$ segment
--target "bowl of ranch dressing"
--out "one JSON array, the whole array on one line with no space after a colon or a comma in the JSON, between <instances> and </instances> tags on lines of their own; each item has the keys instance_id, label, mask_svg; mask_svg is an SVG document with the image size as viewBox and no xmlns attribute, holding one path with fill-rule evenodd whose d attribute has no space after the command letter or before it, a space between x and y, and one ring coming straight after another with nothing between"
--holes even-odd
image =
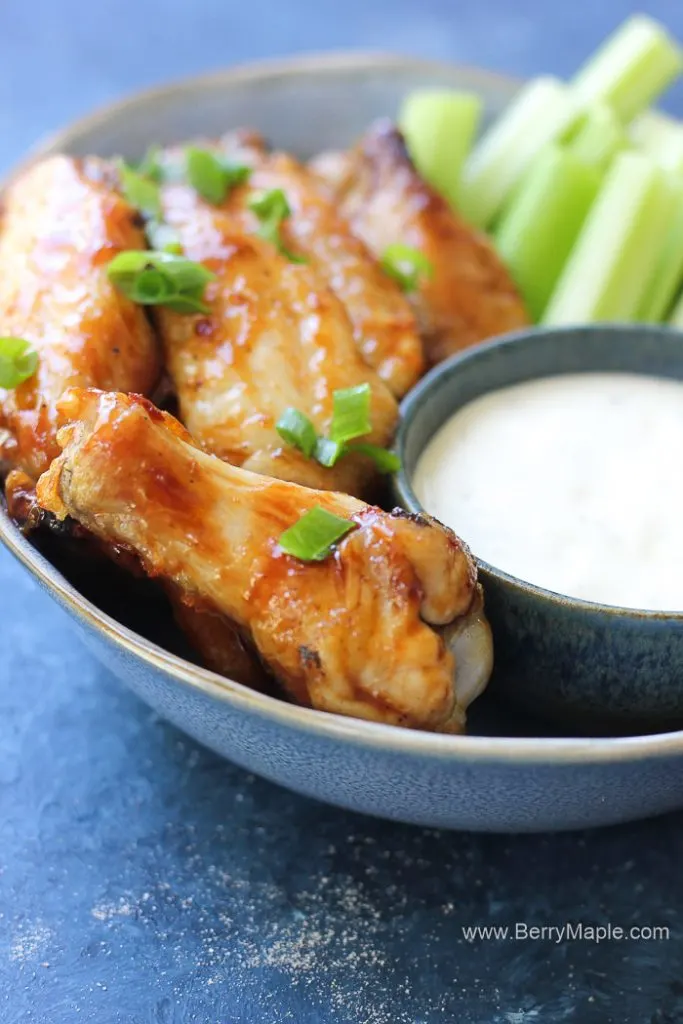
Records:
<instances>
[{"instance_id":1,"label":"bowl of ranch dressing","mask_svg":"<svg viewBox=\"0 0 683 1024\"><path fill-rule=\"evenodd\" d=\"M588 730L639 731L646 728L672 728L683 725L683 333L671 329L639 325L598 325L523 331L468 350L431 371L404 402L397 444L403 467L395 482L399 501L411 511L425 510L452 528L469 545L478 561L496 651L495 689L531 712Z\"/></svg>"}]
</instances>

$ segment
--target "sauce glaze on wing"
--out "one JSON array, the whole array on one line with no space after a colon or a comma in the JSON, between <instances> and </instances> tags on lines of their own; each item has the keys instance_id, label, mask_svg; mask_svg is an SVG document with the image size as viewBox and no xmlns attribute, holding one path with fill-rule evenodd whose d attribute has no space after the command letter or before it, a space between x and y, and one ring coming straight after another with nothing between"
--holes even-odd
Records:
<instances>
[{"instance_id":1,"label":"sauce glaze on wing","mask_svg":"<svg viewBox=\"0 0 683 1024\"><path fill-rule=\"evenodd\" d=\"M189 445L171 419L137 397L71 389L59 405L67 425L58 434L64 451L38 483L39 503L60 518L70 515L106 542L124 546L138 555L147 572L175 585L186 598L235 621L294 700L323 710L418 728L460 732L464 723L464 708L474 691L470 674L465 672L467 700L460 702L458 667L442 630L470 613L477 603L476 568L468 552L454 534L429 517L382 511L345 494L313 490L240 470ZM306 562L286 554L277 543L282 532L317 505L354 523L354 527L322 562ZM490 672L490 637L485 633L483 649L475 645L481 659L480 684Z\"/></svg>"},{"instance_id":2,"label":"sauce glaze on wing","mask_svg":"<svg viewBox=\"0 0 683 1024\"><path fill-rule=\"evenodd\" d=\"M203 448L234 464L253 471L312 486L361 493L376 476L374 467L364 456L347 456L329 470L284 444L274 428L280 416L291 405L309 416L320 435L328 435L332 416L334 390L368 382L371 388L371 417L373 429L367 440L385 447L391 442L398 414L396 402L386 386L360 356L354 343L353 330L344 306L312 265L291 262L270 242L245 232L241 217L207 203L188 185L175 183L163 187L164 220L176 230L186 255L213 271L218 279L208 285L205 295L211 307L210 314L189 316L160 307L154 312L165 350L167 366L176 388L182 420ZM251 190L240 186L243 205Z\"/></svg>"},{"instance_id":3,"label":"sauce glaze on wing","mask_svg":"<svg viewBox=\"0 0 683 1024\"><path fill-rule=\"evenodd\" d=\"M56 404L67 386L76 385L123 391L147 392L152 388L160 369L157 345L144 311L117 292L107 279L106 265L121 250L146 247L135 211L105 183L100 162L56 155L28 168L8 186L3 198L3 213L0 234L0 336L17 336L29 341L40 357L36 374L11 392L0 389L0 424L8 432L2 450L5 462L26 472L34 480L58 453Z\"/></svg>"},{"instance_id":4,"label":"sauce glaze on wing","mask_svg":"<svg viewBox=\"0 0 683 1024\"><path fill-rule=\"evenodd\" d=\"M433 277L424 279L412 297L424 343L427 360L431 365L474 343L528 324L528 316L511 278L488 239L455 215L448 205L418 174L407 152L402 135L390 121L378 121L348 153L322 154L311 165L355 231L379 258L390 244L401 243L424 252L433 266Z\"/></svg>"}]
</instances>

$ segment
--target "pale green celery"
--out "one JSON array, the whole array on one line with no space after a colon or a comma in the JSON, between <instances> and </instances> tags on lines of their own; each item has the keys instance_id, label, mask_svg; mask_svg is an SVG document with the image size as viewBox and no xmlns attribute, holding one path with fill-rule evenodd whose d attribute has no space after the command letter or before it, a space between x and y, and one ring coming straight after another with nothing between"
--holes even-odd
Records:
<instances>
[{"instance_id":1,"label":"pale green celery","mask_svg":"<svg viewBox=\"0 0 683 1024\"><path fill-rule=\"evenodd\" d=\"M636 14L628 19L611 35L578 72L569 85L586 109L596 102L607 102L623 122L627 123L647 107L670 85L683 69L683 51L662 25L646 15Z\"/></svg>"},{"instance_id":2,"label":"pale green celery","mask_svg":"<svg viewBox=\"0 0 683 1024\"><path fill-rule=\"evenodd\" d=\"M492 222L537 156L545 146L561 138L577 120L579 113L566 86L557 79L549 76L535 79L524 86L501 116L484 134L472 151L463 168L460 196L460 210L469 221L481 227L488 227Z\"/></svg>"},{"instance_id":3,"label":"pale green celery","mask_svg":"<svg viewBox=\"0 0 683 1024\"><path fill-rule=\"evenodd\" d=\"M668 180L669 194L669 209L668 226L662 246L651 272L643 297L637 311L636 319L653 323L662 321L666 316L683 281L683 183L673 178Z\"/></svg>"},{"instance_id":4,"label":"pale green celery","mask_svg":"<svg viewBox=\"0 0 683 1024\"><path fill-rule=\"evenodd\" d=\"M462 167L477 133L483 105L481 97L475 94L453 91L419 90L409 94L403 103L399 117L399 125L404 135L409 152L421 175L454 206L457 205Z\"/></svg>"},{"instance_id":5,"label":"pale green celery","mask_svg":"<svg viewBox=\"0 0 683 1024\"><path fill-rule=\"evenodd\" d=\"M597 169L586 165L570 151L557 145L551 145L537 158L503 215L494 235L496 249L508 267L521 293L531 317L536 321L540 319L599 187L601 175Z\"/></svg>"},{"instance_id":6,"label":"pale green celery","mask_svg":"<svg viewBox=\"0 0 683 1024\"><path fill-rule=\"evenodd\" d=\"M678 300L669 318L668 322L671 326L683 329L683 293Z\"/></svg>"},{"instance_id":7,"label":"pale green celery","mask_svg":"<svg viewBox=\"0 0 683 1024\"><path fill-rule=\"evenodd\" d=\"M596 103L585 115L568 141L568 146L574 155L588 165L601 169L605 168L616 154L627 146L628 140L625 129L611 108L606 103Z\"/></svg>"},{"instance_id":8,"label":"pale green celery","mask_svg":"<svg viewBox=\"0 0 683 1024\"><path fill-rule=\"evenodd\" d=\"M560 324L605 321L626 321L634 319L648 283L648 277L662 247L670 220L670 190L664 175L654 163L642 154L627 151L618 155L609 169L563 271L543 317L545 324Z\"/></svg>"},{"instance_id":9,"label":"pale green celery","mask_svg":"<svg viewBox=\"0 0 683 1024\"><path fill-rule=\"evenodd\" d=\"M658 111L648 110L636 119L629 128L629 136L633 145L647 154L664 169L679 173L683 172L683 124L676 120Z\"/></svg>"}]
</instances>

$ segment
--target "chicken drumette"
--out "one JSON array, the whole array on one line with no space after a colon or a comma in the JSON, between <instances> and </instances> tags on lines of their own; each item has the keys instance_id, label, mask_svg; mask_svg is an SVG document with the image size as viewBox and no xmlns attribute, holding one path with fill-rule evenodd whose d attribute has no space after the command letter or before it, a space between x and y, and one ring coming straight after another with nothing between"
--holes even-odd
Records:
<instances>
[{"instance_id":1,"label":"chicken drumette","mask_svg":"<svg viewBox=\"0 0 683 1024\"><path fill-rule=\"evenodd\" d=\"M70 515L103 540L123 546L137 554L147 572L177 586L187 598L232 619L294 700L324 710L419 728L460 732L466 705L485 684L491 665L489 630L479 612L475 566L467 551L452 533L429 518L384 512L345 494L313 490L246 472L200 451L177 422L141 398L72 388L59 405L66 424L58 437L64 451L38 483L39 502L59 517ZM280 534L316 505L353 523L353 528L322 562L306 562L285 553L279 544ZM449 630L458 633L463 653L457 665L445 639Z\"/></svg>"}]
</instances>

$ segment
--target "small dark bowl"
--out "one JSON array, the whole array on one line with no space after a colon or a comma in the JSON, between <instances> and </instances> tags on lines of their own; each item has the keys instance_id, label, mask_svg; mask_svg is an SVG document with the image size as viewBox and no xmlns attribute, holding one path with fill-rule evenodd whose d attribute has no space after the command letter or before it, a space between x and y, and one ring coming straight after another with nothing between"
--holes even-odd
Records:
<instances>
[{"instance_id":1,"label":"small dark bowl","mask_svg":"<svg viewBox=\"0 0 683 1024\"><path fill-rule=\"evenodd\" d=\"M567 597L522 581L483 561L478 560L495 647L496 668L492 685L501 696L532 712L584 731L627 732L672 728L683 725L683 611L659 612L618 608ZM463 352L432 370L404 401L397 445L404 466L394 482L398 501L411 512L422 508L412 488L411 478L420 455L430 438L457 409L486 392L536 378L578 372L627 372L683 379L683 333L671 329L639 325L600 325L554 329L529 329Z\"/></svg>"}]
</instances>

